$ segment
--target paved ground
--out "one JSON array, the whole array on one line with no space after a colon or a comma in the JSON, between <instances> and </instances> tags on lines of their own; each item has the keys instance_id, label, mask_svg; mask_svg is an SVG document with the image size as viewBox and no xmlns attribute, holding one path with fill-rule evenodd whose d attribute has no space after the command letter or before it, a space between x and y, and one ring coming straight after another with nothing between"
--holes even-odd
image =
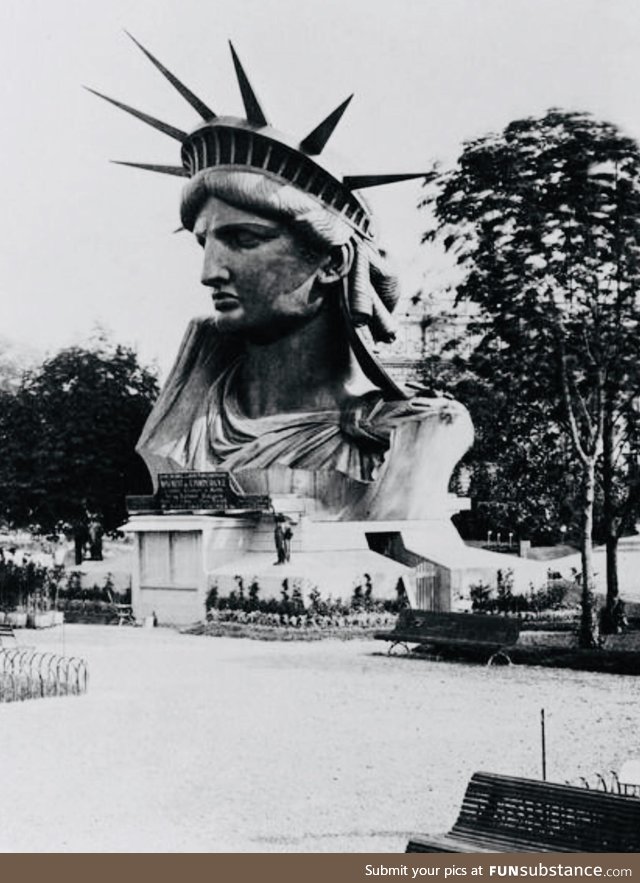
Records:
<instances>
[{"instance_id":1,"label":"paved ground","mask_svg":"<svg viewBox=\"0 0 640 883\"><path fill-rule=\"evenodd\" d=\"M546 707L549 778L561 781L616 768L629 756L640 755L640 679L520 667L487 667L385 657L377 642L331 640L309 643L271 643L180 635L170 630L69 625L41 632L22 632L19 637L58 652L85 656L91 673L87 695L0 705L0 756L1 760L0 851L305 852L403 852L409 831L442 831L452 823L470 774L479 769L533 777L540 776L539 708Z\"/></svg>"}]
</instances>

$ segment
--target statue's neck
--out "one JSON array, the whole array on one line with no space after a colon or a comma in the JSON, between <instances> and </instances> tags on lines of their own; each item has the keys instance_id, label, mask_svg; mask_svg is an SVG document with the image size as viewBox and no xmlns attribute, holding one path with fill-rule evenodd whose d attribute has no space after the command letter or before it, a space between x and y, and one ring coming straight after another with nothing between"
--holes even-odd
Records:
<instances>
[{"instance_id":1,"label":"statue's neck","mask_svg":"<svg viewBox=\"0 0 640 883\"><path fill-rule=\"evenodd\" d=\"M265 343L245 342L245 355L240 367L237 383L237 396L239 405L246 415L253 418L289 412L322 410L338 408L347 396L345 386L350 379L351 361L348 342L337 317L328 310L323 310L307 324L273 341Z\"/></svg>"}]
</instances>

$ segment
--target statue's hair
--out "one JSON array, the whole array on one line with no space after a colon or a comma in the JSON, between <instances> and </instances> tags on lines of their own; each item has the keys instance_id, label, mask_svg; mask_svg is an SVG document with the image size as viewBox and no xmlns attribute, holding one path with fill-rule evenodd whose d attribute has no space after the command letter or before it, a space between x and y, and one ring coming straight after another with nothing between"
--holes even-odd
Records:
<instances>
[{"instance_id":1,"label":"statue's hair","mask_svg":"<svg viewBox=\"0 0 640 883\"><path fill-rule=\"evenodd\" d=\"M367 324L375 340L389 341L394 338L393 324L390 314L398 301L399 291L397 279L377 245L362 238L344 219L324 206L315 198L292 185L269 177L263 173L215 168L210 168L197 173L186 185L182 193L181 218L183 227L192 232L199 212L209 196L214 196L237 208L253 211L261 215L286 223L302 242L319 250L326 250L352 243L355 250L355 258L349 280L349 297L351 314L357 324Z\"/></svg>"},{"instance_id":2,"label":"statue's hair","mask_svg":"<svg viewBox=\"0 0 640 883\"><path fill-rule=\"evenodd\" d=\"M336 214L332 213L311 196L293 186L255 172L207 169L195 175L184 188L181 207L181 219L184 227L192 231L198 213L208 197L212 195L237 208L254 211L269 217L290 223L295 227L312 234L319 244L330 247L345 244L353 235L353 229Z\"/></svg>"}]
</instances>

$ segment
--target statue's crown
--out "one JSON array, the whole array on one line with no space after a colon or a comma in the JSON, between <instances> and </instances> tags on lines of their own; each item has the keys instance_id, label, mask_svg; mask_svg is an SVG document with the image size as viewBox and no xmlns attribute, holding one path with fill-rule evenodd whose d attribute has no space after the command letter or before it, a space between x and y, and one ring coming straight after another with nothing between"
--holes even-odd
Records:
<instances>
[{"instance_id":1,"label":"statue's crown","mask_svg":"<svg viewBox=\"0 0 640 883\"><path fill-rule=\"evenodd\" d=\"M344 101L305 137L298 143L271 127L231 43L231 52L246 114L246 119L217 115L134 38L128 34L145 55L199 114L203 121L190 133L185 132L92 89L90 91L182 143L181 166L128 162L121 164L172 175L191 177L205 169L213 168L252 171L291 184L315 198L324 206L341 217L365 238L372 238L372 219L369 210L356 191L376 185L423 177L425 173L369 175L340 175L331 159L323 152L327 143L353 96Z\"/></svg>"}]
</instances>

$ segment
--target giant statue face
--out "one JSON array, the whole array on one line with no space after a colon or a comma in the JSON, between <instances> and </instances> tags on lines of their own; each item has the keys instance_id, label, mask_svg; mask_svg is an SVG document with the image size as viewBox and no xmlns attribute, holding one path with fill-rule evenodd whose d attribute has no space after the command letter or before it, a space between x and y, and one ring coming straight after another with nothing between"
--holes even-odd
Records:
<instances>
[{"instance_id":1,"label":"giant statue face","mask_svg":"<svg viewBox=\"0 0 640 883\"><path fill-rule=\"evenodd\" d=\"M326 268L329 259L327 254L320 254L297 236L287 224L231 205L214 196L209 196L199 212L192 231L204 251L201 282L211 290L216 326L222 333L237 333L257 342L267 342L288 333L313 318L321 310L323 297L318 285L328 280Z\"/></svg>"}]
</instances>

